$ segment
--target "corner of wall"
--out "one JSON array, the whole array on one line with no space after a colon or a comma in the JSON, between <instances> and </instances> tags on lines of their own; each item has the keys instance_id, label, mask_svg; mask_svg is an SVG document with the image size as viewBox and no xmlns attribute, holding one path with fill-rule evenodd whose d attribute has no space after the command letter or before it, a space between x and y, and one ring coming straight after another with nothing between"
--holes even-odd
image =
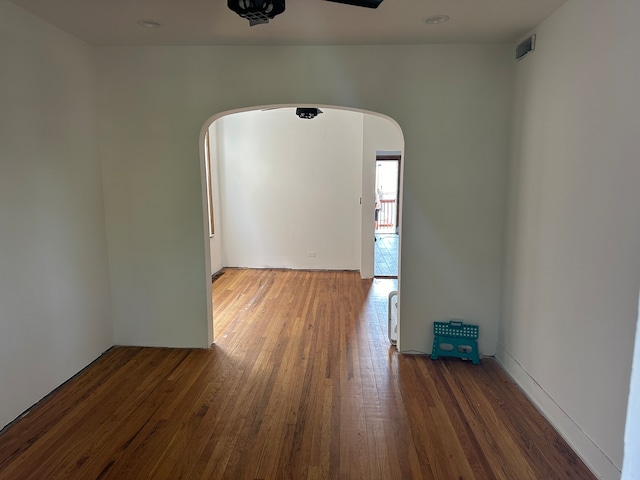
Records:
<instances>
[{"instance_id":1,"label":"corner of wall","mask_svg":"<svg viewBox=\"0 0 640 480\"><path fill-rule=\"evenodd\" d=\"M496 360L520 388L540 412L554 427L576 453L598 478L612 480L620 478L621 471L567 413L556 402L521 364L511 354L502 343L498 342L496 354Z\"/></svg>"}]
</instances>

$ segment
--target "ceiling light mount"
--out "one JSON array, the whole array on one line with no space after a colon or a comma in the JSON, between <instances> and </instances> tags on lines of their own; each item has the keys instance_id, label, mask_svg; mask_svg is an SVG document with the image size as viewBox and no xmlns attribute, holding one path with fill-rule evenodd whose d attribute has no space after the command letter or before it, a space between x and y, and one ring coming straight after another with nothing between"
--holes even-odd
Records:
<instances>
[{"instance_id":1,"label":"ceiling light mount","mask_svg":"<svg viewBox=\"0 0 640 480\"><path fill-rule=\"evenodd\" d=\"M316 117L318 114L324 113L319 108L311 107L299 107L297 108L296 109L296 114L299 118L304 119L312 119Z\"/></svg>"},{"instance_id":2,"label":"ceiling light mount","mask_svg":"<svg viewBox=\"0 0 640 480\"><path fill-rule=\"evenodd\" d=\"M439 15L434 15L424 18L423 21L426 24L431 25L435 25L444 23L450 20L450 17L447 15L437 14Z\"/></svg>"},{"instance_id":3,"label":"ceiling light mount","mask_svg":"<svg viewBox=\"0 0 640 480\"><path fill-rule=\"evenodd\" d=\"M162 24L156 21L151 20L147 20L141 19L136 22L139 26L147 28L158 28L162 27Z\"/></svg>"},{"instance_id":4,"label":"ceiling light mount","mask_svg":"<svg viewBox=\"0 0 640 480\"><path fill-rule=\"evenodd\" d=\"M269 23L269 20L285 11L285 0L227 0L228 8L249 21L250 26Z\"/></svg>"},{"instance_id":5,"label":"ceiling light mount","mask_svg":"<svg viewBox=\"0 0 640 480\"><path fill-rule=\"evenodd\" d=\"M381 4L383 0L329 0L337 3L341 3L360 7L364 7L368 8L375 9Z\"/></svg>"}]
</instances>

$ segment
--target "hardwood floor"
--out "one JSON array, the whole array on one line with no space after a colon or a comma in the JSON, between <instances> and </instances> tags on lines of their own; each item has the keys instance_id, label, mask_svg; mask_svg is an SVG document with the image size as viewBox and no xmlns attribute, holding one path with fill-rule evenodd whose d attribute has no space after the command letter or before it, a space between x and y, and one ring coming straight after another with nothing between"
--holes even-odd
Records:
<instances>
[{"instance_id":1,"label":"hardwood floor","mask_svg":"<svg viewBox=\"0 0 640 480\"><path fill-rule=\"evenodd\" d=\"M228 270L213 283L217 339L212 350L198 350L115 347L5 430L0 437L0 479L296 479L509 479L595 479L577 457L491 359L483 359L479 367L463 361L401 355L388 345L386 307L388 287L381 281L361 280L357 273L251 270Z\"/></svg>"}]
</instances>

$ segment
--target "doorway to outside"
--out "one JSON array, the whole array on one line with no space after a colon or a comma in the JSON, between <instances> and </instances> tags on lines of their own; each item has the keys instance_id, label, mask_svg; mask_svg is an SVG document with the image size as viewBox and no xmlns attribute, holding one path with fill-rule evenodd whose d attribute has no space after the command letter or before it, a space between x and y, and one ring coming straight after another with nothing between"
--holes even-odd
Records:
<instances>
[{"instance_id":1,"label":"doorway to outside","mask_svg":"<svg viewBox=\"0 0 640 480\"><path fill-rule=\"evenodd\" d=\"M375 224L374 271L374 277L393 278L398 277L399 211L400 205L399 188L401 155L377 155L375 177L376 199L378 203L377 220Z\"/></svg>"}]
</instances>

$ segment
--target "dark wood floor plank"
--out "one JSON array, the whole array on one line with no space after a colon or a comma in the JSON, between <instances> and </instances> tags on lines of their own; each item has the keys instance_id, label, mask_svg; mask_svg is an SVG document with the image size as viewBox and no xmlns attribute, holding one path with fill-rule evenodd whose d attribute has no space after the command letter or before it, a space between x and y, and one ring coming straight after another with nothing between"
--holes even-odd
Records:
<instances>
[{"instance_id":1,"label":"dark wood floor plank","mask_svg":"<svg viewBox=\"0 0 640 480\"><path fill-rule=\"evenodd\" d=\"M454 359L431 360L425 356L399 355L387 339L387 296L394 284L384 280L361 280L357 272L324 272L228 269L213 284L216 346L208 350L115 347L0 434L0 480L61 478L68 480L148 479L160 480L249 479L434 480L593 479L590 472L492 359L483 359L480 366Z\"/></svg>"}]
</instances>

